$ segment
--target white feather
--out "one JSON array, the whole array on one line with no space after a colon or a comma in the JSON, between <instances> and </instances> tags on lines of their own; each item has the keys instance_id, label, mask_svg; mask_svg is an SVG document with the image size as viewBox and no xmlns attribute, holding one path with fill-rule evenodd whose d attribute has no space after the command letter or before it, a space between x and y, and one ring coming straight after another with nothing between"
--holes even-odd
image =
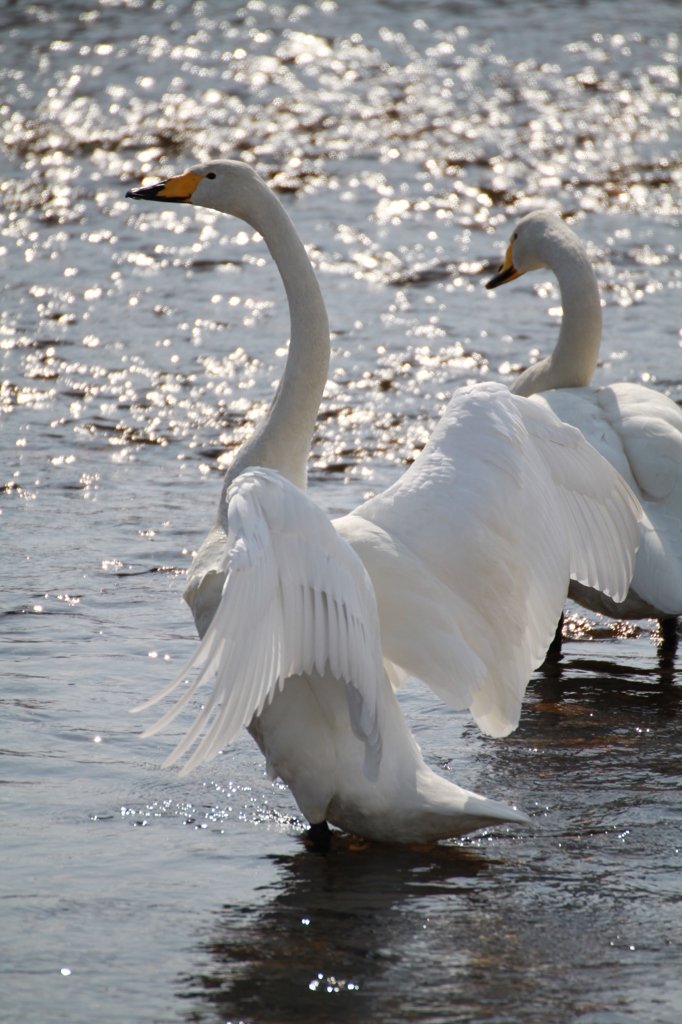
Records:
<instances>
[{"instance_id":1,"label":"white feather","mask_svg":"<svg viewBox=\"0 0 682 1024\"><path fill-rule=\"evenodd\" d=\"M632 563L632 532L636 503L576 432L498 386L465 389L457 394L421 457L393 488L334 526L303 493L310 442L330 360L328 322L320 290L305 250L280 202L251 169L240 161L211 161L181 179L193 203L241 216L262 233L285 282L291 316L291 342L281 381L269 410L228 470L217 521L192 564L186 594L203 640L185 669L149 705L196 672L194 681L148 735L172 720L203 687L203 708L166 763L173 763L195 746L183 771L213 756L246 724L264 753L269 777L282 777L310 822L328 821L371 838L409 841L459 835L495 821L526 821L521 813L461 789L430 771L410 733L388 679L384 657L395 685L414 672L456 707L470 706L483 729L500 736L515 726L525 685L551 638L571 574L618 593ZM137 195L163 200L165 185Z\"/></svg>"},{"instance_id":2,"label":"white feather","mask_svg":"<svg viewBox=\"0 0 682 1024\"><path fill-rule=\"evenodd\" d=\"M197 719L165 763L174 764L208 728L182 773L213 756L260 712L288 676L315 671L322 677L329 663L334 676L347 686L351 724L356 735L370 748L370 759L378 760L380 754L383 681L384 674L374 593L361 561L337 533L320 508L276 472L258 468L240 475L227 492L226 576L220 603L197 651L171 684L141 707L146 708L168 694L195 669L199 671L190 691L144 735L152 735L175 717L199 687L212 682L214 687Z\"/></svg>"},{"instance_id":3,"label":"white feather","mask_svg":"<svg viewBox=\"0 0 682 1024\"><path fill-rule=\"evenodd\" d=\"M619 587L610 591L588 580L589 572L577 575L569 595L588 608L622 619L647 617L672 618L682 615L682 411L671 399L653 389L632 383L617 383L601 388L590 385L598 362L602 331L602 308L597 281L580 239L561 219L549 211L536 210L516 223L502 273L487 283L492 288L520 274L548 266L556 275L561 293L563 316L558 339L551 354L525 370L512 384L513 393L532 397L533 403L552 409L561 420L574 425L621 475L642 504L643 514L640 526L641 541L629 590L624 576ZM608 547L614 560L619 552L613 550L607 524L602 531L605 559Z\"/></svg>"},{"instance_id":4,"label":"white feather","mask_svg":"<svg viewBox=\"0 0 682 1024\"><path fill-rule=\"evenodd\" d=\"M578 432L532 402L512 395L500 384L481 384L458 390L422 454L394 486L334 524L362 558L376 591L384 656L405 672L419 677L456 709L470 707L481 729L493 735L507 735L518 723L522 698L532 671L542 662L562 610L570 579L579 579L619 598L632 575L638 536L639 507L629 488Z\"/></svg>"}]
</instances>

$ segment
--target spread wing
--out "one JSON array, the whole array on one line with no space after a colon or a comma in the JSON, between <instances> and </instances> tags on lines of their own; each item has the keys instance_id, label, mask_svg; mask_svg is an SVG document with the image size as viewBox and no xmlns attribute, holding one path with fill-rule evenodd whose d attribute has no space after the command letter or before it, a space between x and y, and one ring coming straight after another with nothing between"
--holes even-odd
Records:
<instances>
[{"instance_id":1,"label":"spread wing","mask_svg":"<svg viewBox=\"0 0 682 1024\"><path fill-rule=\"evenodd\" d=\"M644 499L657 502L664 506L667 512L678 518L682 517L682 409L669 398L653 389L630 383L618 383L597 390L597 398L606 420L621 440L631 470Z\"/></svg>"},{"instance_id":2,"label":"spread wing","mask_svg":"<svg viewBox=\"0 0 682 1024\"><path fill-rule=\"evenodd\" d=\"M531 672L542 662L563 608L571 577L623 599L632 574L638 538L639 505L626 484L575 429L560 422L550 411L491 383L458 390L422 454L395 485L334 525L362 557L375 589L381 623L384 656L407 673L419 677L454 708L470 708L481 729L494 736L506 735L518 725L522 698Z\"/></svg>"},{"instance_id":3,"label":"spread wing","mask_svg":"<svg viewBox=\"0 0 682 1024\"><path fill-rule=\"evenodd\" d=\"M640 527L641 541L631 588L654 609L677 616L682 608L682 410L669 398L653 389L630 383L617 383L603 388L591 387L555 390L533 396L533 402L551 408L559 418L580 428L586 438L621 474L641 501L644 514Z\"/></svg>"},{"instance_id":4,"label":"spread wing","mask_svg":"<svg viewBox=\"0 0 682 1024\"><path fill-rule=\"evenodd\" d=\"M526 429L539 458L544 464L557 490L557 508L555 514L560 518L567 537L571 578L603 592L619 602L625 599L633 573L639 540L638 525L642 517L642 511L636 496L617 470L606 461L585 438L579 429L563 422L533 401L526 401L519 409Z\"/></svg>"},{"instance_id":5,"label":"spread wing","mask_svg":"<svg viewBox=\"0 0 682 1024\"><path fill-rule=\"evenodd\" d=\"M377 774L381 751L383 669L375 595L360 559L338 534L322 510L277 472L258 468L240 475L227 491L227 539L221 548L223 563L213 565L213 572L226 574L219 604L193 657L169 685L135 711L145 709L174 690L192 671L198 674L173 707L143 735L153 735L174 719L203 684L214 682L201 713L165 763L173 764L199 739L198 745L182 772L212 757L258 714L290 675L330 672L345 685L353 731L366 745L365 771L369 776Z\"/></svg>"}]
</instances>

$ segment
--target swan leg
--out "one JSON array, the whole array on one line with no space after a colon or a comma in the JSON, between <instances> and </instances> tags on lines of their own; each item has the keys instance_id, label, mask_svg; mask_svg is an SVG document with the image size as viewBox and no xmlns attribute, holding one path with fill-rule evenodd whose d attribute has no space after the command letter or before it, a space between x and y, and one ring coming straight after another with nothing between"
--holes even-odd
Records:
<instances>
[{"instance_id":1,"label":"swan leg","mask_svg":"<svg viewBox=\"0 0 682 1024\"><path fill-rule=\"evenodd\" d=\"M659 619L659 628L662 641L661 648L667 651L674 653L677 647L679 637L678 628L678 621L676 617L669 617L671 618Z\"/></svg>"},{"instance_id":2,"label":"swan leg","mask_svg":"<svg viewBox=\"0 0 682 1024\"><path fill-rule=\"evenodd\" d=\"M564 613L562 611L554 637L547 651L546 658L549 659L555 659L561 656L563 635L562 635L564 620Z\"/></svg>"},{"instance_id":3,"label":"swan leg","mask_svg":"<svg viewBox=\"0 0 682 1024\"><path fill-rule=\"evenodd\" d=\"M307 842L315 852L326 852L330 849L332 832L326 820L321 821L323 822L312 823L304 837Z\"/></svg>"}]
</instances>

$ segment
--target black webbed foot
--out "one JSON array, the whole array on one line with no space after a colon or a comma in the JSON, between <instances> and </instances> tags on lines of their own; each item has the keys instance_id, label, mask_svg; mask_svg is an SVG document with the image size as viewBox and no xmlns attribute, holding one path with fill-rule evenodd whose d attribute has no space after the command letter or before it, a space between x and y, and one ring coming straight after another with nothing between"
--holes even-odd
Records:
<instances>
[{"instance_id":1,"label":"black webbed foot","mask_svg":"<svg viewBox=\"0 0 682 1024\"><path fill-rule=\"evenodd\" d=\"M304 836L306 843L316 852L326 853L330 849L332 832L326 821L311 824L307 832Z\"/></svg>"}]
</instances>

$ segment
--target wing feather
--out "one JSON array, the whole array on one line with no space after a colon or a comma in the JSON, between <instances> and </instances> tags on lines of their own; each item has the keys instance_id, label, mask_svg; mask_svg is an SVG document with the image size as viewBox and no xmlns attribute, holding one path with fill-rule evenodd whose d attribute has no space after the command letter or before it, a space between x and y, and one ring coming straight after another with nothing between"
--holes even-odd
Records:
<instances>
[{"instance_id":1,"label":"wing feather","mask_svg":"<svg viewBox=\"0 0 682 1024\"><path fill-rule=\"evenodd\" d=\"M584 439L579 431L561 422L550 410L495 384L480 384L458 390L422 454L395 485L335 524L364 560L378 598L384 656L405 672L418 676L455 708L470 707L481 728L492 735L507 735L518 723L522 698L532 671L541 663L556 629L571 578L584 579L608 593L624 593L632 575L638 539L639 503L618 474Z\"/></svg>"},{"instance_id":2,"label":"wing feather","mask_svg":"<svg viewBox=\"0 0 682 1024\"><path fill-rule=\"evenodd\" d=\"M601 387L559 389L532 396L533 402L552 409L561 420L579 427L587 439L619 472L641 501L645 516L641 524L641 542L629 595L625 589L618 596L610 593L616 603L633 601L631 610L635 616L661 613L673 616L680 614L682 603L682 410L670 398L651 388L624 382Z\"/></svg>"},{"instance_id":3,"label":"wing feather","mask_svg":"<svg viewBox=\"0 0 682 1024\"><path fill-rule=\"evenodd\" d=\"M366 745L366 772L376 773L381 753L382 694L385 680L376 603L372 585L358 556L338 534L322 511L277 472L255 468L235 479L227 493L227 536L221 565L212 553L211 572L226 572L222 595L198 649L170 684L136 711L147 707L169 694L194 671L198 674L176 703L144 735L153 735L176 717L204 684L213 684L202 709L164 764L176 763L197 742L183 772L211 758L258 714L290 675L330 672L345 684L352 729Z\"/></svg>"}]
</instances>

